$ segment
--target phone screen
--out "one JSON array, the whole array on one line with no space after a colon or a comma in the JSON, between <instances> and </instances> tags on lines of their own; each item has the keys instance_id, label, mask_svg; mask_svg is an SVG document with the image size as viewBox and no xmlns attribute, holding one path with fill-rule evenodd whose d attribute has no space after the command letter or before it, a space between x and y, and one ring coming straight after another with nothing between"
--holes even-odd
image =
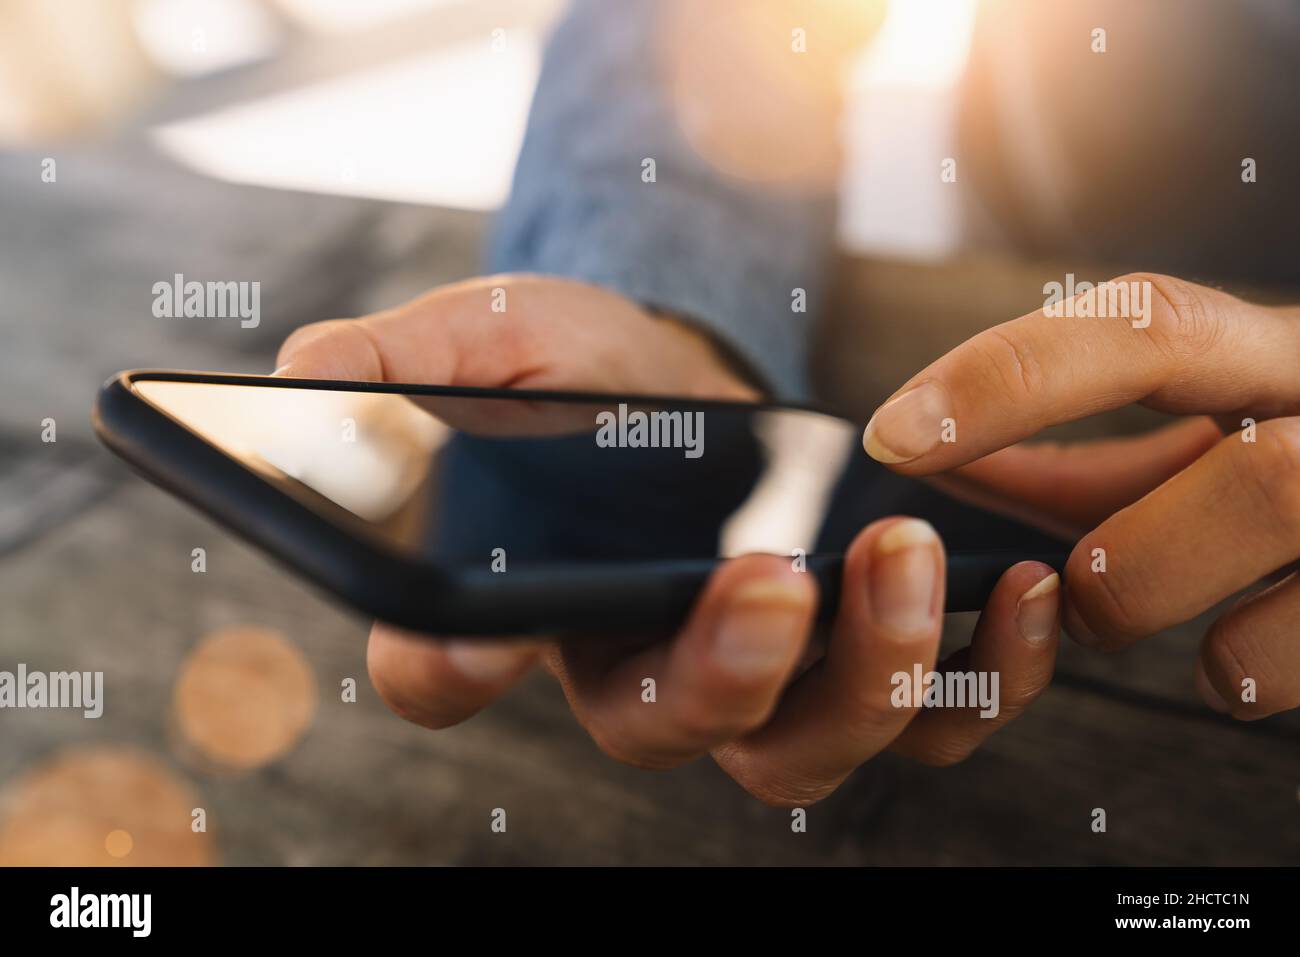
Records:
<instances>
[{"instance_id":1,"label":"phone screen","mask_svg":"<svg viewBox=\"0 0 1300 957\"><path fill-rule=\"evenodd\" d=\"M759 551L783 554L814 553L848 463L861 455L856 426L833 416L802 410L655 401L527 399L382 393L334 389L136 379L132 386L143 399L278 488L330 519L408 555L444 562L534 562L715 557Z\"/></svg>"}]
</instances>

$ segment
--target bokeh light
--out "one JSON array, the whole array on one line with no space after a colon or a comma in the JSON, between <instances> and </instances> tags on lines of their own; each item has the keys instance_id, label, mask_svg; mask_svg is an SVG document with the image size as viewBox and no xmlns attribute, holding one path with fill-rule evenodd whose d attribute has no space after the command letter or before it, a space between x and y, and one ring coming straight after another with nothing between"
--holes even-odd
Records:
<instances>
[{"instance_id":1,"label":"bokeh light","mask_svg":"<svg viewBox=\"0 0 1300 957\"><path fill-rule=\"evenodd\" d=\"M316 682L310 667L302 652L276 631L257 626L244 626L224 629L202 639L183 666L174 690L174 709L177 725L185 741L198 755L222 769L251 770L282 757L295 745L312 722L317 706Z\"/></svg>"},{"instance_id":2,"label":"bokeh light","mask_svg":"<svg viewBox=\"0 0 1300 957\"><path fill-rule=\"evenodd\" d=\"M192 829L193 810L201 804L199 797L181 777L152 756L127 748L92 746L66 750L27 772L0 792L0 866L195 866L213 864L214 851L209 831Z\"/></svg>"}]
</instances>

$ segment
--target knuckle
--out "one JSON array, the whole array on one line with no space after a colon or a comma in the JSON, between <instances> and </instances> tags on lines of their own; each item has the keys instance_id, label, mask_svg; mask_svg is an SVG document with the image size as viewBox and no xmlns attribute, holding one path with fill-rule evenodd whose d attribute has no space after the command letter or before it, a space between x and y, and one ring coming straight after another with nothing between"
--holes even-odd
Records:
<instances>
[{"instance_id":1,"label":"knuckle","mask_svg":"<svg viewBox=\"0 0 1300 957\"><path fill-rule=\"evenodd\" d=\"M1044 382L1044 373L1040 363L1020 333L1010 324L993 327L971 340L993 373L992 380L997 382L1007 399L1017 403L1031 401L1041 393Z\"/></svg>"},{"instance_id":2,"label":"knuckle","mask_svg":"<svg viewBox=\"0 0 1300 957\"><path fill-rule=\"evenodd\" d=\"M1139 286L1147 291L1148 323L1140 329L1161 352L1176 359L1205 354L1222 338L1225 330L1223 313L1203 289L1180 279L1155 273L1135 272L1110 281L1116 285Z\"/></svg>"},{"instance_id":3,"label":"knuckle","mask_svg":"<svg viewBox=\"0 0 1300 957\"><path fill-rule=\"evenodd\" d=\"M1150 593L1148 589L1136 586L1132 579L1138 572L1132 562L1117 562L1115 553L1108 553L1106 570L1093 571L1091 560L1092 549L1098 543L1080 543L1069 563L1065 579L1067 605L1100 640L1103 647L1124 644L1147 636L1151 632L1150 614L1141 597Z\"/></svg>"},{"instance_id":4,"label":"knuckle","mask_svg":"<svg viewBox=\"0 0 1300 957\"><path fill-rule=\"evenodd\" d=\"M998 713L995 717L983 722L991 730L1015 720L1027 710L1045 691L1051 679L1051 669L1044 669L1041 673L1029 674L1018 676L1014 681L1003 681Z\"/></svg>"},{"instance_id":5,"label":"knuckle","mask_svg":"<svg viewBox=\"0 0 1300 957\"><path fill-rule=\"evenodd\" d=\"M1278 685L1283 676L1270 658L1263 643L1251 629L1242 622L1230 615L1214 624L1206 640L1203 661L1207 675L1219 677L1216 687L1231 687L1235 691L1227 702L1233 715L1239 717L1262 716L1267 713L1264 703L1265 689ZM1256 692L1253 700L1243 700L1242 692L1248 680L1253 682Z\"/></svg>"},{"instance_id":6,"label":"knuckle","mask_svg":"<svg viewBox=\"0 0 1300 957\"><path fill-rule=\"evenodd\" d=\"M1274 521L1273 526L1281 529L1289 542L1300 541L1300 417L1267 421L1258 425L1255 443L1235 442L1235 452L1241 464L1239 471L1253 489L1260 504Z\"/></svg>"},{"instance_id":7,"label":"knuckle","mask_svg":"<svg viewBox=\"0 0 1300 957\"><path fill-rule=\"evenodd\" d=\"M893 738L898 730L920 711L919 707L902 707L894 703L895 687L886 676L873 681L864 682L852 692L851 729L854 736L864 740L880 740Z\"/></svg>"},{"instance_id":8,"label":"knuckle","mask_svg":"<svg viewBox=\"0 0 1300 957\"><path fill-rule=\"evenodd\" d=\"M982 721L987 727L986 732L990 733L1003 725L1015 720L1026 711L1031 704L1037 699L1044 689L1045 685L1040 683L1014 688L999 702L998 716Z\"/></svg>"}]
</instances>

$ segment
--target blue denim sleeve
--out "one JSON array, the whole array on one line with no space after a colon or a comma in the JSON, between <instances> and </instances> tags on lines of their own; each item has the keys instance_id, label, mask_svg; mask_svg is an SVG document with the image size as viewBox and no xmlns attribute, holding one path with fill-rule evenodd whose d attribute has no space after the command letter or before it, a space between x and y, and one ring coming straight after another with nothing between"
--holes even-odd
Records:
<instances>
[{"instance_id":1,"label":"blue denim sleeve","mask_svg":"<svg viewBox=\"0 0 1300 957\"><path fill-rule=\"evenodd\" d=\"M808 391L806 367L812 318L824 299L834 236L834 195L778 194L734 181L712 168L681 137L657 73L652 38L662 4L654 0L578 0L550 38L508 204L498 218L488 256L492 271L530 271L588 281L691 322L711 333L769 392L781 398L803 399ZM655 183L642 182L643 161L655 159ZM806 311L796 309L796 289L805 291Z\"/></svg>"}]
</instances>

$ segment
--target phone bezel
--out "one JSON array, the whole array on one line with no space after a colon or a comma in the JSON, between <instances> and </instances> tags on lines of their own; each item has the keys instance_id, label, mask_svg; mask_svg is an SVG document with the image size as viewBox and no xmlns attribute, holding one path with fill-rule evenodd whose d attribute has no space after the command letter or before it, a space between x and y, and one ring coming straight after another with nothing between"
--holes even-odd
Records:
<instances>
[{"instance_id":1,"label":"phone bezel","mask_svg":"<svg viewBox=\"0 0 1300 957\"><path fill-rule=\"evenodd\" d=\"M603 562L558 562L513 569L506 575L492 573L486 560L482 569L442 565L414 559L341 522L333 521L233 458L135 391L134 384L146 380L356 392L566 402L590 404L669 402L678 407L791 410L834 415L812 404L751 403L647 394L485 388L298 378L171 370L127 370L105 382L92 413L95 430L102 442L144 477L192 505L319 586L365 613L411 630L458 635L506 635L609 630L658 631L682 621L718 558ZM823 606L834 599L842 557L837 555L809 555L807 568L823 583Z\"/></svg>"},{"instance_id":2,"label":"phone bezel","mask_svg":"<svg viewBox=\"0 0 1300 957\"><path fill-rule=\"evenodd\" d=\"M669 403L684 407L803 411L842 418L814 404L726 401L665 395L507 389L314 379L172 370L126 370L106 381L97 398L91 419L101 441L145 478L183 500L355 609L412 631L463 637L584 634L611 638L665 633L684 621L699 592L721 558L559 563L512 568L508 575L494 574L486 561L480 569L419 561L330 519L235 460L137 393L135 382L154 380L343 391L590 403ZM947 554L946 611L979 611L1002 573L1017 561L1036 560L1063 572L1070 548L1065 542L1058 549L1030 552L1002 549ZM843 555L809 554L805 569L819 581L819 617L829 620L838 605Z\"/></svg>"}]
</instances>

